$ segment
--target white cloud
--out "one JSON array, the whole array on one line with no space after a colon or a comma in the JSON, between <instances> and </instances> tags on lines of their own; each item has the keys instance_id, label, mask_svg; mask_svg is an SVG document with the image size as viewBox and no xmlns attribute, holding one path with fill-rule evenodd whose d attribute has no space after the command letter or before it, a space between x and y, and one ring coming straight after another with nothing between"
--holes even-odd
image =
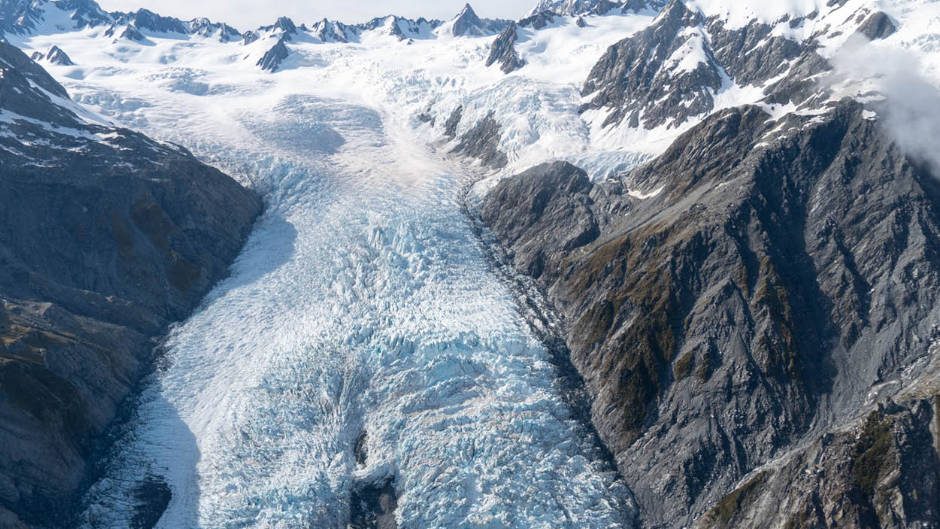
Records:
<instances>
[{"instance_id":1,"label":"white cloud","mask_svg":"<svg viewBox=\"0 0 940 529\"><path fill-rule=\"evenodd\" d=\"M883 123L898 145L910 155L930 163L936 172L940 173L940 153L937 149L937 139L940 135L940 88L922 75L923 66L915 56L905 50L883 46L859 37L850 40L833 59L836 79L843 86L854 86L858 95L866 95L865 92L880 94L884 99L880 104L875 105L883 115Z\"/></svg>"},{"instance_id":2,"label":"white cloud","mask_svg":"<svg viewBox=\"0 0 940 529\"><path fill-rule=\"evenodd\" d=\"M325 17L347 22L363 21L378 16L397 14L403 16L448 19L454 16L463 6L466 0L433 1L429 0L352 0L319 0L314 2L295 0L207 0L199 2L187 0L98 0L104 9L127 11L146 8L163 15L180 17L186 19L205 16L212 19L226 22L244 30L273 22L278 16L290 16L298 23L315 21ZM471 4L481 17L521 18L535 5L535 0L477 0Z\"/></svg>"}]
</instances>

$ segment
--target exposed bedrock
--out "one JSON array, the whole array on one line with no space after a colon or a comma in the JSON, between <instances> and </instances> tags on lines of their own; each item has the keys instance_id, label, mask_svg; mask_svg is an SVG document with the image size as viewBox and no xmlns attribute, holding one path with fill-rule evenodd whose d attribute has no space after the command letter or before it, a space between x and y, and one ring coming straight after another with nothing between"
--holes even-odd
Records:
<instances>
[{"instance_id":1,"label":"exposed bedrock","mask_svg":"<svg viewBox=\"0 0 940 529\"><path fill-rule=\"evenodd\" d=\"M904 155L857 103L844 102L820 119L791 115L774 122L757 106L720 111L679 138L664 154L620 181L593 185L582 170L563 162L543 165L502 181L486 197L479 213L520 270L534 277L566 320L566 343L592 397L592 420L639 501L643 526L679 528L700 522L705 527L877 527L938 526L937 489L934 477L938 466L930 430L932 392L904 400L876 416L875 434L862 433L874 402L886 403L902 370L927 357L940 320L937 301L940 272L940 230L937 213L940 185L926 167ZM770 471L734 497L746 476L799 447L803 452L782 469ZM823 481L789 478L804 473L835 480L817 488L822 507L807 505L804 491ZM873 465L851 462L859 457L877 460L871 475L853 478L842 473ZM774 507L780 510L773 523L753 524ZM918 506L891 510L894 525L885 522L886 505ZM869 402L869 391L875 386L887 388ZM834 503L858 515L837 515ZM922 376L923 365L905 376ZM878 454L864 456L872 445Z\"/></svg>"},{"instance_id":2,"label":"exposed bedrock","mask_svg":"<svg viewBox=\"0 0 940 529\"><path fill-rule=\"evenodd\" d=\"M0 44L0 106L10 117L0 138L0 298L0 445L0 526L15 527L23 523L36 527L63 527L75 494L87 475L94 441L114 418L119 406L149 366L155 342L172 322L185 318L227 270L241 248L262 205L259 198L222 173L201 163L182 148L162 144L130 131L87 124L77 117L64 89L19 50L7 44Z\"/></svg>"}]
</instances>

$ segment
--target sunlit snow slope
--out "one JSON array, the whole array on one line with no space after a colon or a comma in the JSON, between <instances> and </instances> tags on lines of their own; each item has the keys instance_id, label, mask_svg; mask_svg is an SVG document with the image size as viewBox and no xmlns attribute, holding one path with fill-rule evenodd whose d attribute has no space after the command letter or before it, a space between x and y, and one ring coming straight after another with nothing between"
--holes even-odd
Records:
<instances>
[{"instance_id":1,"label":"sunlit snow slope","mask_svg":"<svg viewBox=\"0 0 940 529\"><path fill-rule=\"evenodd\" d=\"M455 170L379 103L370 103L367 91L343 94L323 78L297 70L271 75L226 59L227 49L207 42L197 55L204 63L183 68L170 59L194 46L192 42L154 38L148 46L118 44L103 50L81 33L34 38L25 44L39 49L53 40L65 46L78 66L54 70L80 100L116 120L183 144L266 192L268 209L227 281L221 284L193 317L170 333L165 359L141 396L139 411L116 446L104 477L91 488L83 521L88 528L129 527L135 490L149 475L166 480L174 496L158 527L320 527L346 527L351 492L360 484L395 479L400 527L616 528L629 525L628 492L594 451L590 440L558 394L552 364L518 313L508 289L492 274L461 208L461 193L474 177ZM364 430L368 457L363 465L356 461L353 445Z\"/></svg>"}]
</instances>

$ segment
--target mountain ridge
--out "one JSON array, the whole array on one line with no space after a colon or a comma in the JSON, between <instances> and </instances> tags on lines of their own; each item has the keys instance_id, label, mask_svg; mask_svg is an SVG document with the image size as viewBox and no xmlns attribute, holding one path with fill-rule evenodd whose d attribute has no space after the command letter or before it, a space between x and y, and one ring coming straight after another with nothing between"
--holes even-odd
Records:
<instances>
[{"instance_id":1,"label":"mountain ridge","mask_svg":"<svg viewBox=\"0 0 940 529\"><path fill-rule=\"evenodd\" d=\"M323 93L335 97L350 90L420 132L435 150L458 156L483 178L466 200L501 242L519 271L539 283L566 323L560 331L593 400L592 420L640 506L640 527L916 527L937 524L931 500L937 496L932 423L938 414L935 357L939 193L930 167L895 138L891 117L891 93L879 93L879 85L847 76L840 51L849 45L875 49L914 42L930 47L930 33L911 38L911 21L864 1L786 4L758 12L748 3L672 1L656 16L648 10L623 14L624 6L584 16L541 11L523 22L508 24L499 35L455 35L456 19L479 28L467 9L449 23L375 18L366 40L352 27L325 20L308 27L284 19L246 35L247 52L193 39L212 52L234 50L266 71L283 71L258 82L281 91L305 76L330 85ZM153 53L171 65L154 78L146 63L139 78L165 84L175 98L207 98L230 89L228 62L220 75L192 56ZM64 75L98 74L115 66L79 45L74 55L82 66L49 68ZM148 113L93 93L89 98L126 120ZM162 97L164 86L139 93L122 86L119 95ZM140 33L162 52L171 48L157 36ZM327 131L311 130L318 142L337 140ZM237 71L254 82L266 73ZM50 39L34 41L45 54ZM354 41L356 46L319 46Z\"/></svg>"},{"instance_id":2,"label":"mountain ridge","mask_svg":"<svg viewBox=\"0 0 940 529\"><path fill-rule=\"evenodd\" d=\"M262 208L260 199L227 176L197 161L188 151L106 123L87 120L92 115L71 100L66 89L16 47L0 41L0 193L6 198L0 208L0 411L5 426L0 435L0 522L6 527L61 527L68 524L80 488L89 476L95 446L142 375L151 369L156 338L164 334L170 323L186 317L212 285L224 277Z\"/></svg>"}]
</instances>

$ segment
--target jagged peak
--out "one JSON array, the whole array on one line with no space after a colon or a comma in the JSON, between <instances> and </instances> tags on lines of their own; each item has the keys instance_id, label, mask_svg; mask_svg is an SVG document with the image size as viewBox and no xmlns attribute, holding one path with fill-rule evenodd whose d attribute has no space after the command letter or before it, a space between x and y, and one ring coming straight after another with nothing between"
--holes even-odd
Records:
<instances>
[{"instance_id":1,"label":"jagged peak","mask_svg":"<svg viewBox=\"0 0 940 529\"><path fill-rule=\"evenodd\" d=\"M297 28L295 24L291 18L284 16L277 18L276 25L287 32L296 32Z\"/></svg>"},{"instance_id":2,"label":"jagged peak","mask_svg":"<svg viewBox=\"0 0 940 529\"><path fill-rule=\"evenodd\" d=\"M283 32L284 34L289 35L296 33L298 29L291 17L283 16L277 19L273 24L259 28L260 31L274 31L279 30Z\"/></svg>"},{"instance_id":3,"label":"jagged peak","mask_svg":"<svg viewBox=\"0 0 940 529\"><path fill-rule=\"evenodd\" d=\"M442 27L442 33L457 36L478 36L493 35L497 34L505 28L508 22L503 20L481 19L468 2L461 11L450 21Z\"/></svg>"},{"instance_id":4,"label":"jagged peak","mask_svg":"<svg viewBox=\"0 0 940 529\"><path fill-rule=\"evenodd\" d=\"M529 17L548 12L564 16L603 15L611 12L648 11L660 11L666 4L668 0L540 0L530 12Z\"/></svg>"},{"instance_id":5,"label":"jagged peak","mask_svg":"<svg viewBox=\"0 0 940 529\"><path fill-rule=\"evenodd\" d=\"M470 3L466 3L465 5L455 18L470 17L477 19L480 19L476 13L472 7Z\"/></svg>"},{"instance_id":6,"label":"jagged peak","mask_svg":"<svg viewBox=\"0 0 940 529\"><path fill-rule=\"evenodd\" d=\"M671 0L675 2L682 2L690 9L700 12L708 17L718 17L726 19L730 26L739 27L755 20L762 23L773 23L788 18L797 18L809 16L813 13L820 14L841 6L846 0L791 0L770 2L763 0Z\"/></svg>"}]
</instances>

